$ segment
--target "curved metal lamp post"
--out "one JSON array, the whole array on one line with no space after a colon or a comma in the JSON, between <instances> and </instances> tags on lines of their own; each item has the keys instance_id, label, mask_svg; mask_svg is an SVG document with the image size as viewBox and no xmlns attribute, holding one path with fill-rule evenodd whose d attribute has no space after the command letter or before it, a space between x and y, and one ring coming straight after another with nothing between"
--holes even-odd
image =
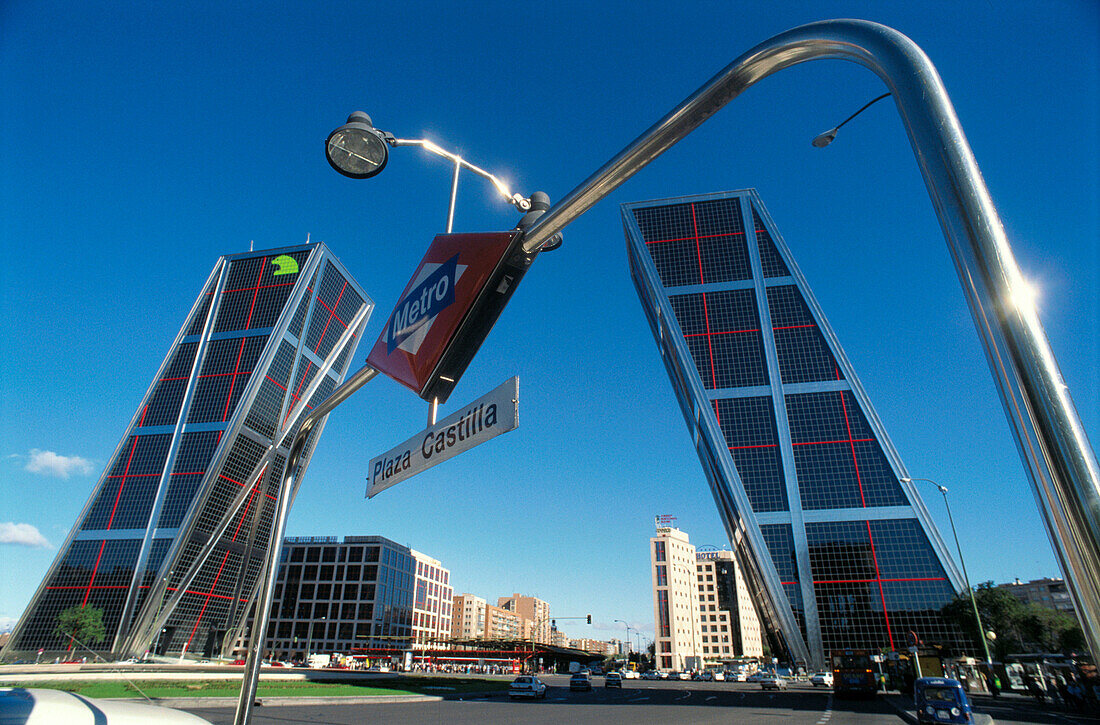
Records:
<instances>
[{"instance_id":1,"label":"curved metal lamp post","mask_svg":"<svg viewBox=\"0 0 1100 725\"><path fill-rule=\"evenodd\" d=\"M1042 515L1094 658L1100 658L1100 468L1072 401L999 218L949 98L932 63L916 44L896 30L869 21L837 20L807 24L772 37L739 57L548 210L527 232L523 250L533 253L581 214L759 80L785 68L810 60L829 58L847 60L869 68L884 81L893 96L935 208Z\"/></svg>"},{"instance_id":2,"label":"curved metal lamp post","mask_svg":"<svg viewBox=\"0 0 1100 725\"><path fill-rule=\"evenodd\" d=\"M522 251L531 255L551 248L562 229L756 82L780 70L809 60L833 58L851 61L869 68L884 81L894 98L939 219L1051 539L1065 575L1094 658L1100 657L1100 469L1072 402L979 169L936 69L917 45L896 30L869 21L835 20L809 24L781 33L741 55L538 218L526 231ZM268 578L261 586L235 724L242 725L250 719L289 499L284 485L269 547ZM360 376L373 377L375 370L366 367L332 394L347 397L367 380L351 385ZM304 421L294 445L307 425L337 405L325 402ZM289 478L296 474L288 461Z\"/></svg>"}]
</instances>

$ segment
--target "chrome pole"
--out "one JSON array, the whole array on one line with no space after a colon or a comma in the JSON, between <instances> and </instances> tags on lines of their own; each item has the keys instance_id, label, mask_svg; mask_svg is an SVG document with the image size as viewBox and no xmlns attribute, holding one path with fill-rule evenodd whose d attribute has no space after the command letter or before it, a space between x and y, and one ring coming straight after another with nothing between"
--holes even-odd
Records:
<instances>
[{"instance_id":1,"label":"chrome pole","mask_svg":"<svg viewBox=\"0 0 1100 725\"><path fill-rule=\"evenodd\" d=\"M991 198L949 98L933 64L916 44L896 30L864 20L833 20L804 25L773 37L740 56L554 205L528 229L523 247L528 254L540 250L564 227L758 81L782 69L814 59L841 59L864 65L882 79L893 96L936 211L1043 518L1094 659L1100 659L1100 468L1053 354Z\"/></svg>"},{"instance_id":2,"label":"chrome pole","mask_svg":"<svg viewBox=\"0 0 1100 725\"><path fill-rule=\"evenodd\" d=\"M248 652L242 684L234 720L235 725L246 725L250 722L257 686L264 645L274 594L274 586L278 571L280 554L296 481L300 472L303 450L309 434L325 416L378 374L376 368L366 365L334 390L330 396L304 417L290 447L278 494L276 514L272 523L265 571L262 575L253 617L254 623L248 638Z\"/></svg>"}]
</instances>

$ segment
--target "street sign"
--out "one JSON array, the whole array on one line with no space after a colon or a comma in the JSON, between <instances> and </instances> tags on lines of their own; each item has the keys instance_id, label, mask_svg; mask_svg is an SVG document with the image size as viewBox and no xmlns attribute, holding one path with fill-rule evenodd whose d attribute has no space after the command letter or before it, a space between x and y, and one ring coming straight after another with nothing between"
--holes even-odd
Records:
<instances>
[{"instance_id":1,"label":"street sign","mask_svg":"<svg viewBox=\"0 0 1100 725\"><path fill-rule=\"evenodd\" d=\"M445 234L436 236L403 292L367 359L368 364L409 388L426 400L445 401L513 293L530 262L525 260L510 264L506 256L520 232L514 230L508 232Z\"/></svg>"},{"instance_id":2,"label":"street sign","mask_svg":"<svg viewBox=\"0 0 1100 725\"><path fill-rule=\"evenodd\" d=\"M484 442L518 427L518 377L512 377L489 393L387 452L372 459L369 464L367 498Z\"/></svg>"}]
</instances>

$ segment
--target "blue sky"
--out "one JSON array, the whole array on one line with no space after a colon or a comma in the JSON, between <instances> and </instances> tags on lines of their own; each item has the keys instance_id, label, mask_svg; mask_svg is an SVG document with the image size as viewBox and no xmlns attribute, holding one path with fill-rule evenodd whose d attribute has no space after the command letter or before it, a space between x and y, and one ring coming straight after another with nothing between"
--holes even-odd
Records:
<instances>
[{"instance_id":1,"label":"blue sky","mask_svg":"<svg viewBox=\"0 0 1100 725\"><path fill-rule=\"evenodd\" d=\"M1098 73L1100 13L1095 2L756 3L561 2L529 15L516 3L81 3L13 0L0 4L0 231L6 252L0 364L0 620L19 617L76 517L219 254L324 240L379 305L367 338L373 340L432 237L444 228L450 179L447 163L414 149L395 149L383 175L360 183L339 176L324 162L323 140L353 110L367 110L378 126L406 138L428 137L507 179L523 194L542 189L557 200L741 52L788 27L831 17L863 17L897 27L925 49L944 79L1025 274L1040 289L1040 314L1087 431L1095 441L1100 416L1098 347ZM562 249L539 258L442 414L519 375L521 428L366 501L367 461L423 428L427 405L391 380L374 381L333 414L290 517L290 535L381 534L438 558L451 570L455 589L493 598L519 591L547 599L555 616L593 615L594 625L562 624L572 636L615 637L621 618L651 634L653 623L647 549L654 514L672 514L697 544L728 545L627 272L619 203L755 186L795 255L911 473L947 484L973 581L1060 575L930 202L897 114L888 100L866 111L823 151L809 141L884 90L875 75L850 63L817 60L760 82L567 229ZM468 173L461 180L455 231L509 229L517 215ZM930 486L924 496L945 537L950 535L941 499Z\"/></svg>"}]
</instances>

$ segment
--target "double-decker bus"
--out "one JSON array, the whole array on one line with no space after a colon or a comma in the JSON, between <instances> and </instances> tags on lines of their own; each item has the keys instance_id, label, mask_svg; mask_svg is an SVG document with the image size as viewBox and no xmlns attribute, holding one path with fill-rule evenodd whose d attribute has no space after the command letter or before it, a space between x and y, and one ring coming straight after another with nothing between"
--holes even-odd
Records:
<instances>
[{"instance_id":1,"label":"double-decker bus","mask_svg":"<svg viewBox=\"0 0 1100 725\"><path fill-rule=\"evenodd\" d=\"M871 652L864 650L838 650L832 652L830 656L832 667L834 693L839 697L849 695L872 696L878 691L878 684Z\"/></svg>"}]
</instances>

